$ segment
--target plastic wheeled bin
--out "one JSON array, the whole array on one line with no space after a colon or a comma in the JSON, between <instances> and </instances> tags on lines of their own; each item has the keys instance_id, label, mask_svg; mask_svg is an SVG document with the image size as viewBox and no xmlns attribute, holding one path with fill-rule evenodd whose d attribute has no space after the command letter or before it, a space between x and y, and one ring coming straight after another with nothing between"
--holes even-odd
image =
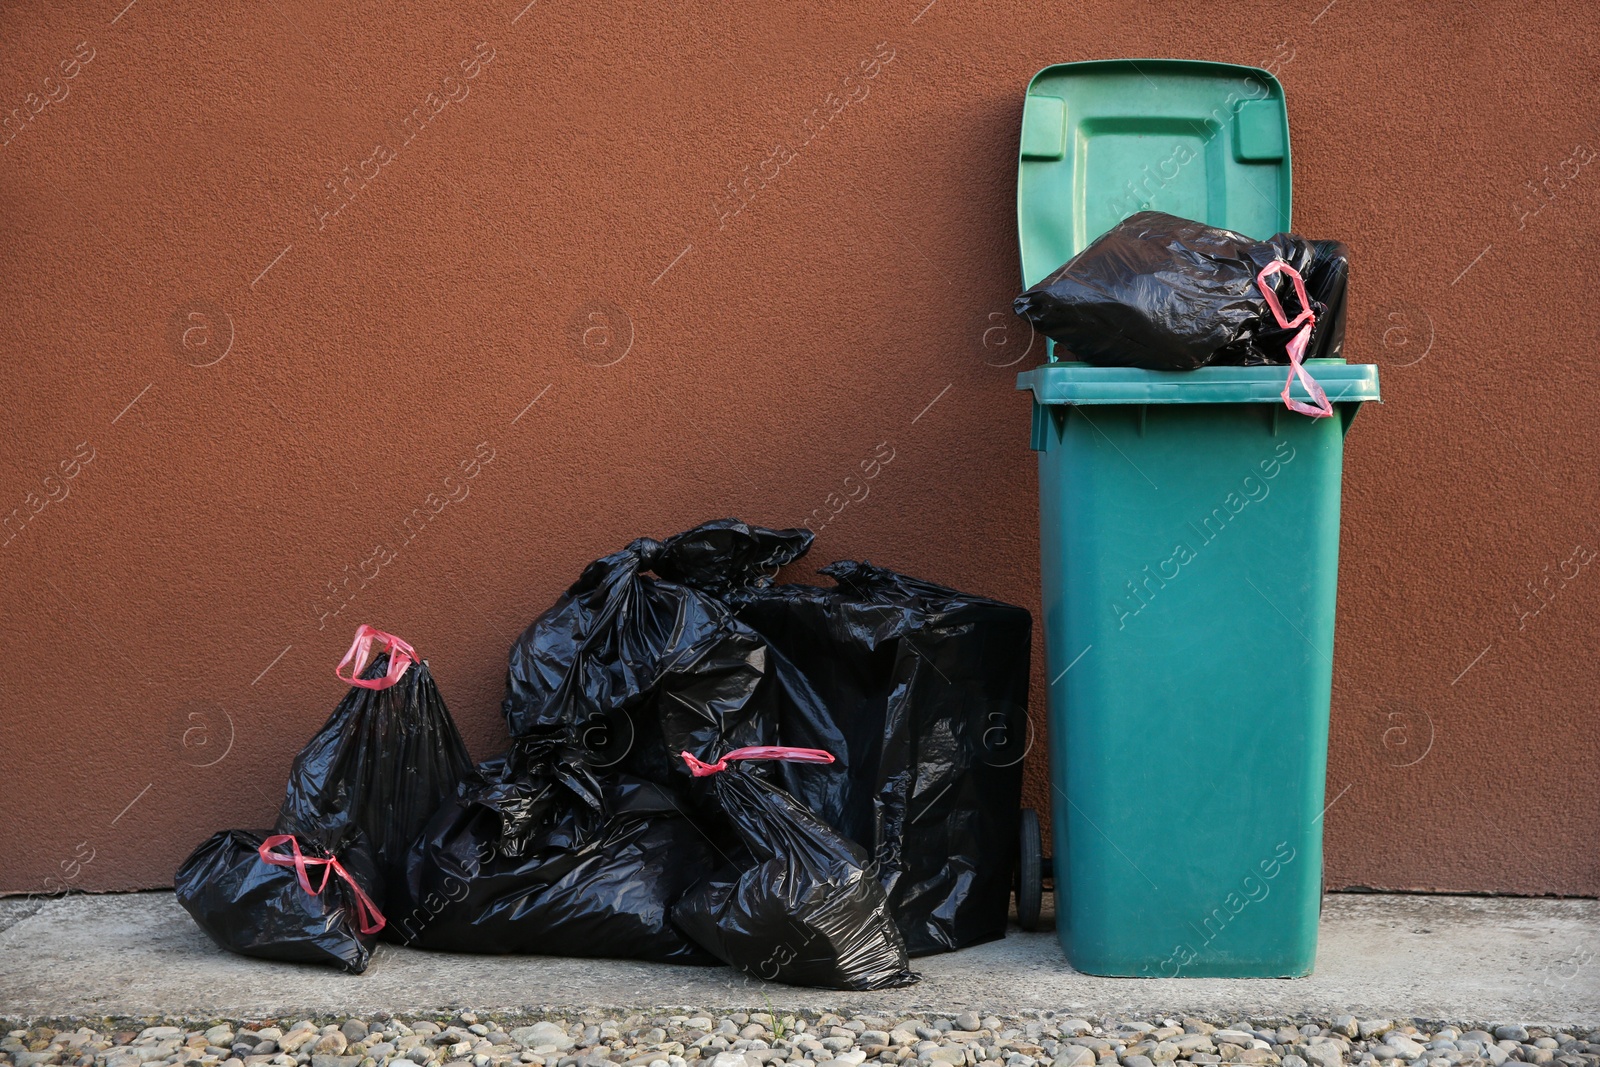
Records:
<instances>
[{"instance_id":1,"label":"plastic wheeled bin","mask_svg":"<svg viewBox=\"0 0 1600 1067\"><path fill-rule=\"evenodd\" d=\"M1190 372L1163 372L1056 362L1019 374L1017 387L1033 394L1032 446L1038 454L1057 927L1068 961L1081 972L1119 976L1300 976L1313 970L1321 896L1322 826L1334 631L1343 441L1360 402L1379 399L1376 368L1329 358L1306 363L1336 406L1335 418L1313 419L1287 410L1280 398L1287 367L1210 367ZM1047 67L1032 80L1024 112L1017 204L1025 285L1034 284L1123 217L1150 207L1264 238L1289 227L1290 159L1282 89L1267 71L1222 64L1137 59Z\"/></svg>"}]
</instances>

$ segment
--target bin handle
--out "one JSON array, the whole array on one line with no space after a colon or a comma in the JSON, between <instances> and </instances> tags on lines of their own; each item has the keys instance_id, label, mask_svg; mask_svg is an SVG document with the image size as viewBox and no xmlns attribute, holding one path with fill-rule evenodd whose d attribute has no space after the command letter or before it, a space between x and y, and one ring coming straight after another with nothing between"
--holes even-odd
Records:
<instances>
[{"instance_id":1,"label":"bin handle","mask_svg":"<svg viewBox=\"0 0 1600 1067\"><path fill-rule=\"evenodd\" d=\"M1322 388L1305 369L1301 363L1316 321L1301 273L1282 260L1275 260L1260 271L1255 280L1280 328L1302 327L1288 343L1287 348L1291 370L1280 396L1290 410L1316 418L1330 417L1333 413L1333 408ZM1302 311L1291 320L1287 317L1273 288L1265 281L1269 276L1281 272L1291 277ZM1312 405L1291 398L1290 391L1297 377L1316 403Z\"/></svg>"}]
</instances>

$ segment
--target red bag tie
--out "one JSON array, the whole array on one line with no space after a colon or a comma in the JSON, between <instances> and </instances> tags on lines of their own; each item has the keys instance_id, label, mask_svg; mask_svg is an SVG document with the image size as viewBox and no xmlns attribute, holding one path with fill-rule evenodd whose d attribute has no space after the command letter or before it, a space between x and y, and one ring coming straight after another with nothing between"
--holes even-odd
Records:
<instances>
[{"instance_id":1,"label":"red bag tie","mask_svg":"<svg viewBox=\"0 0 1600 1067\"><path fill-rule=\"evenodd\" d=\"M362 623L357 629L352 645L335 669L336 677L353 686L376 690L386 689L396 684L409 666L421 660L411 645L400 638ZM384 651L389 651L390 657L387 673L380 678L366 679L358 677L373 659ZM344 667L354 664L349 676L342 673Z\"/></svg>"},{"instance_id":2,"label":"red bag tie","mask_svg":"<svg viewBox=\"0 0 1600 1067\"><path fill-rule=\"evenodd\" d=\"M279 834L265 838L258 850L261 859L268 864L295 867L300 886L311 896L319 896L327 886L331 877L337 875L349 885L355 897L355 916L360 934L368 935L375 934L385 926L386 920L375 905L343 865L334 856L326 859L304 856L295 836L291 834ZM312 889L307 866L324 866L322 882ZM271 850L285 843L289 844L292 854L288 856Z\"/></svg>"},{"instance_id":3,"label":"red bag tie","mask_svg":"<svg viewBox=\"0 0 1600 1067\"><path fill-rule=\"evenodd\" d=\"M1297 270L1282 260L1276 260L1262 269L1256 280L1280 328L1292 328L1303 323L1301 330L1286 345L1291 367L1291 371L1280 396L1290 410L1316 418L1332 416L1333 409L1323 389L1309 374L1302 365L1302 360L1316 321L1302 276ZM1287 274L1291 279L1303 310L1292 320L1288 319L1272 287L1267 284L1266 277L1279 272ZM1316 402L1315 406L1291 398L1290 392L1296 376Z\"/></svg>"},{"instance_id":4,"label":"red bag tie","mask_svg":"<svg viewBox=\"0 0 1600 1067\"><path fill-rule=\"evenodd\" d=\"M706 777L725 770L730 761L776 760L820 764L832 764L836 758L825 750L779 746L754 746L736 749L729 752L715 763L705 763L686 751L680 753L694 777Z\"/></svg>"}]
</instances>

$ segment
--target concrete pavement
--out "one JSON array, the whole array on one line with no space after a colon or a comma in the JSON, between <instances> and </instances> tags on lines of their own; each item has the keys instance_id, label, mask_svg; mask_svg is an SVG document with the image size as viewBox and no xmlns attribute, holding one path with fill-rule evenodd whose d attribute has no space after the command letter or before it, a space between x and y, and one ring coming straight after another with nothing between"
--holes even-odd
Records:
<instances>
[{"instance_id":1,"label":"concrete pavement","mask_svg":"<svg viewBox=\"0 0 1600 1067\"><path fill-rule=\"evenodd\" d=\"M973 1010L1004 1015L1051 1011L1083 1016L1189 1014L1214 1019L1325 1018L1338 1014L1485 1024L1516 1022L1600 1028L1600 901L1395 895L1329 895L1324 912L1317 972L1310 978L1292 980L1112 979L1081 975L1069 969L1051 933L1013 933L1001 942L913 962L924 980L910 988L873 993L842 993L763 984L724 968L679 967L619 961L439 954L383 945L365 976L236 957L215 948L166 891L136 894L0 900L0 1017L14 1021L71 1016L198 1019L434 1012L468 1007L510 1015L680 1008L716 1010L862 1011L885 1015Z\"/></svg>"}]
</instances>

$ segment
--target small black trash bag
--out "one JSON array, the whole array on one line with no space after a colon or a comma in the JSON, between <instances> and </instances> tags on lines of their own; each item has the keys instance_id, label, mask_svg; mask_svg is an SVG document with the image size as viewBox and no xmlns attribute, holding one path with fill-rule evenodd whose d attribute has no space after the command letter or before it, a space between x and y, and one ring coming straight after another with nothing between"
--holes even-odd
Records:
<instances>
[{"instance_id":1,"label":"small black trash bag","mask_svg":"<svg viewBox=\"0 0 1600 1067\"><path fill-rule=\"evenodd\" d=\"M801 749L757 748L731 751L709 765L686 752L681 755L695 777L708 777L713 802L731 825L750 858L711 875L682 898L673 910L673 919L681 929L720 960L759 979L797 985L859 991L909 985L918 979L909 969L906 948L873 865L865 851L826 825L821 819L743 760L771 759L829 761L828 753Z\"/></svg>"},{"instance_id":2,"label":"small black trash bag","mask_svg":"<svg viewBox=\"0 0 1600 1067\"><path fill-rule=\"evenodd\" d=\"M578 753L550 751L532 755L520 749L479 766L480 781L440 809L413 848L404 882L391 886L390 938L421 948L451 951L624 958L710 964L718 962L670 924L670 908L688 887L721 861L718 851L663 786L620 773L596 779Z\"/></svg>"},{"instance_id":3,"label":"small black trash bag","mask_svg":"<svg viewBox=\"0 0 1600 1067\"><path fill-rule=\"evenodd\" d=\"M372 849L381 876L386 882L403 876L406 851L441 804L456 795L457 786L471 770L470 759L426 664L405 641L363 624L335 673L352 687L293 762L277 824L278 831L318 841L348 825L360 828Z\"/></svg>"},{"instance_id":4,"label":"small black trash bag","mask_svg":"<svg viewBox=\"0 0 1600 1067\"><path fill-rule=\"evenodd\" d=\"M1102 366L1125 366L1161 370L1190 370L1209 365L1285 364L1291 361L1286 345L1304 324L1287 327L1276 322L1257 280L1264 267L1282 260L1303 278L1315 320L1302 358L1336 357L1342 344L1344 295L1348 277L1348 253L1339 242L1312 242L1293 234L1280 234L1263 243L1238 233L1152 211L1131 215L1014 301L1014 310L1079 360ZM1268 277L1276 299L1290 318L1305 310L1296 297L1292 275L1283 271Z\"/></svg>"},{"instance_id":5,"label":"small black trash bag","mask_svg":"<svg viewBox=\"0 0 1600 1067\"><path fill-rule=\"evenodd\" d=\"M665 784L684 779L677 750L716 751L763 743L774 729L765 643L716 599L685 584L686 575L713 574L722 568L774 570L804 551L810 536L803 531L769 531L728 520L699 527L661 543L644 537L588 566L578 580L517 639L510 652L506 692L502 707L511 737L584 751L590 761Z\"/></svg>"},{"instance_id":6,"label":"small black trash bag","mask_svg":"<svg viewBox=\"0 0 1600 1067\"><path fill-rule=\"evenodd\" d=\"M868 563L844 561L820 569L838 584L828 588L800 584L731 586L724 594L738 617L768 641L772 653L806 677L816 700L842 732L842 749L817 744L843 756L836 774L802 766L782 763L775 771L787 789L822 819L870 851L911 956L948 951L1005 936L1019 828L1023 762L1033 740L1027 717L1032 619L1026 609L906 576ZM816 745L805 731L807 700L786 702L782 743Z\"/></svg>"},{"instance_id":7,"label":"small black trash bag","mask_svg":"<svg viewBox=\"0 0 1600 1067\"><path fill-rule=\"evenodd\" d=\"M283 961L330 964L351 973L361 974L368 965L372 944L385 923L381 910L382 889L371 851L359 829L349 828L334 835L332 849L317 847L306 838L248 830L222 830L202 843L181 866L175 876L176 899L220 947L243 955Z\"/></svg>"}]
</instances>

